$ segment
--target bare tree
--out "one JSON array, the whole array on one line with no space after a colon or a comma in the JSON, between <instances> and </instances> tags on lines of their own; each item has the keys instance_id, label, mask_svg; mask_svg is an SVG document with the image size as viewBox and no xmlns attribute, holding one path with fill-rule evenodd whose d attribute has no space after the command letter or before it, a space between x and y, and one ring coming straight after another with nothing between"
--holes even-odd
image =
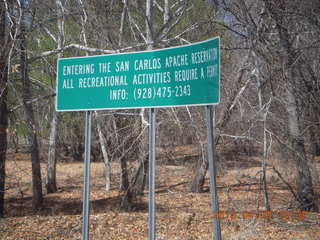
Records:
<instances>
[{"instance_id":1,"label":"bare tree","mask_svg":"<svg viewBox=\"0 0 320 240\"><path fill-rule=\"evenodd\" d=\"M147 172L148 166L148 156L146 153L146 138L144 133L144 137L140 140L139 147L139 165L132 181L132 182L125 191L125 194L122 200L121 206L126 209L133 209L137 196L143 194L145 186ZM145 12L146 20L146 35L145 39L147 46L149 50L153 49L154 44L153 37L153 16L154 0L146 0L146 14ZM145 109L141 109L140 111L141 125L138 129L142 130L145 123L144 116ZM122 169L125 170L127 169Z\"/></svg>"},{"instance_id":2,"label":"bare tree","mask_svg":"<svg viewBox=\"0 0 320 240\"><path fill-rule=\"evenodd\" d=\"M99 115L96 111L95 113L97 128L100 146L102 153L104 162L105 172L105 187L106 191L109 191L111 187L111 168L110 161L106 147L107 147L106 139L104 136L102 131L101 120L99 117Z\"/></svg>"},{"instance_id":3,"label":"bare tree","mask_svg":"<svg viewBox=\"0 0 320 240\"><path fill-rule=\"evenodd\" d=\"M28 70L27 38L28 30L28 25L31 24L31 1L25 1L21 0L20 3L21 18L20 29L20 60L21 70L22 92L22 97L24 109L26 116L26 121L28 132L28 140L30 145L32 168L32 179L33 199L32 203L34 211L38 209L42 206L43 201L40 161L38 143L37 134L37 130L32 103L32 96L30 84L30 80Z\"/></svg>"},{"instance_id":4,"label":"bare tree","mask_svg":"<svg viewBox=\"0 0 320 240\"><path fill-rule=\"evenodd\" d=\"M295 2L288 2L283 0L275 2L267 0L265 0L266 7L273 20L274 20L279 37L280 56L283 63L283 74L286 84L286 102L285 104L288 116L289 133L289 137L292 147L295 151L294 156L298 171L298 195L300 202L300 208L304 210L318 210L315 201L315 197L310 169L309 169L307 156L305 150L305 146L303 136L301 130L301 118L299 118L298 106L297 104L299 101L295 93L299 86L300 80L293 66L296 60L296 52L294 49L294 40L290 33L291 23L289 15L289 11L291 7L295 7Z\"/></svg>"},{"instance_id":5,"label":"bare tree","mask_svg":"<svg viewBox=\"0 0 320 240\"><path fill-rule=\"evenodd\" d=\"M6 174L5 169L6 156L7 146L7 137L8 119L7 96L8 86L7 88L8 76L8 55L9 51L8 50L9 46L8 41L8 23L6 20L8 16L8 10L7 6L4 1L0 1L0 42L4 44L0 52L0 217L3 217L4 213L4 206L5 184L5 178Z\"/></svg>"},{"instance_id":6,"label":"bare tree","mask_svg":"<svg viewBox=\"0 0 320 240\"><path fill-rule=\"evenodd\" d=\"M288 142L287 147L290 151L298 172L298 187L297 194L301 209L312 210L316 210L317 208L314 201L315 197L310 169L308 163L305 147L305 131L301 131L305 126L305 113L302 109L304 83L303 78L299 72L304 55L308 48L302 46L302 41L310 47L314 46L318 40L314 41L303 36L304 31L314 31L318 18L313 16L311 21L307 12L314 8L316 1L311 1L304 5L301 1L285 1L287 0L275 1L266 0L260 1L231 1L221 1L220 7L230 14L226 29L230 30L233 35L243 38L241 48L255 53L250 64L259 58L263 60L259 65L265 69L260 87L266 91L259 98L268 99L270 95L276 96L281 100L281 104L272 103L270 107L273 112L273 116L277 115L282 118L288 124L281 130L279 124L271 119L264 123L264 131L269 131L267 125L278 125L278 129L274 129L284 138L288 136ZM285 107L286 113L279 111L278 107ZM254 103L251 104L259 109L262 109ZM250 71L256 70L249 66ZM301 23L297 24L297 18Z\"/></svg>"},{"instance_id":7,"label":"bare tree","mask_svg":"<svg viewBox=\"0 0 320 240\"><path fill-rule=\"evenodd\" d=\"M57 191L56 171L57 155L57 148L58 130L60 118L58 113L54 109L51 124L51 129L49 139L48 161L47 170L47 174L46 185L47 193L53 193ZM64 46L65 33L64 32L64 7L61 0L56 0L57 15L58 15L57 21L58 31L57 44L57 48L63 48ZM58 53L57 56L59 59L62 55L62 53Z\"/></svg>"}]
</instances>

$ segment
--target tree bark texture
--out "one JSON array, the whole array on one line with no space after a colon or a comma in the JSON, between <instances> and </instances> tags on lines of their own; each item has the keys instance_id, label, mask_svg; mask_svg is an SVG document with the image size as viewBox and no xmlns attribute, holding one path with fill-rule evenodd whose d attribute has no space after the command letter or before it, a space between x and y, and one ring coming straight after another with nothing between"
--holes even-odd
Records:
<instances>
[{"instance_id":1,"label":"tree bark texture","mask_svg":"<svg viewBox=\"0 0 320 240\"><path fill-rule=\"evenodd\" d=\"M32 205L34 210L41 208L43 202L42 185L40 162L38 144L36 129L36 125L32 103L30 102L31 96L30 81L28 73L27 50L27 28L26 23L28 22L26 9L23 6L22 11L22 19L20 29L20 52L21 70L22 92L23 105L25 111L27 128L28 130L28 140L30 145L32 168L32 184L33 194Z\"/></svg>"},{"instance_id":2,"label":"tree bark texture","mask_svg":"<svg viewBox=\"0 0 320 240\"><path fill-rule=\"evenodd\" d=\"M310 139L312 150L312 154L315 156L320 156L320 143L319 134L316 133L319 132L320 132L318 128L318 127L314 126L316 127L310 127L309 131L310 135Z\"/></svg>"},{"instance_id":3,"label":"tree bark texture","mask_svg":"<svg viewBox=\"0 0 320 240\"><path fill-rule=\"evenodd\" d=\"M4 206L5 184L5 174L6 176L5 167L7 146L7 130L8 126L7 93L8 70L7 61L7 57L4 49L3 51L0 52L0 217L4 217ZM5 14L6 12L5 7L3 1L0 4L0 42L3 43L5 42L6 28Z\"/></svg>"},{"instance_id":4,"label":"tree bark texture","mask_svg":"<svg viewBox=\"0 0 320 240\"><path fill-rule=\"evenodd\" d=\"M311 145L311 153L315 156L320 156L320 126L318 125L314 125L309 128L310 141ZM314 123L320 122L320 117L315 113L319 113L318 108L313 107L312 110L314 111L312 114L311 118Z\"/></svg>"},{"instance_id":5,"label":"tree bark texture","mask_svg":"<svg viewBox=\"0 0 320 240\"><path fill-rule=\"evenodd\" d=\"M147 144L147 138L144 134L140 141L139 146L139 165L137 170L130 184L126 190L122 200L121 207L127 210L132 210L134 206L137 196L142 195L146 184L147 171L148 167L148 154L146 154L147 150L146 148ZM153 35L153 14L154 0L146 0L146 12L145 14L146 18L145 22L146 26L146 42L148 50L152 50L154 46ZM145 122L144 118L144 114L145 108L140 110L141 127L141 131L143 130ZM122 174L126 174L126 172L122 172ZM121 162L122 167L124 162ZM122 161L126 161L123 158ZM126 170L127 169L121 169Z\"/></svg>"},{"instance_id":6,"label":"tree bark texture","mask_svg":"<svg viewBox=\"0 0 320 240\"><path fill-rule=\"evenodd\" d=\"M111 168L109 159L106 147L106 140L104 136L103 135L100 121L97 113L95 114L97 121L97 128L99 139L99 141L103 157L105 168L105 187L106 191L110 191L111 185Z\"/></svg>"},{"instance_id":7,"label":"tree bark texture","mask_svg":"<svg viewBox=\"0 0 320 240\"><path fill-rule=\"evenodd\" d=\"M295 95L295 89L299 88L298 81L294 66L295 60L295 51L293 47L293 42L288 31L290 23L285 18L286 7L287 2L282 0L278 1L265 0L266 6L271 16L274 20L279 34L280 46L281 62L283 62L283 71L286 83L286 90L285 94L286 102L285 106L287 111L289 131L289 138L291 143L291 147L296 151L293 156L298 172L298 191L297 195L300 202L299 208L303 210L312 210L316 211L318 209L315 201L315 197L310 169L308 165L308 160L306 154L304 141L300 127L300 122L297 104L298 100Z\"/></svg>"},{"instance_id":8,"label":"tree bark texture","mask_svg":"<svg viewBox=\"0 0 320 240\"><path fill-rule=\"evenodd\" d=\"M317 207L314 201L315 199L315 195L313 190L313 186L311 173L308 165L308 161L305 150L305 146L303 137L301 136L301 132L299 123L296 100L295 96L294 96L292 84L289 83L287 89L286 95L287 99L287 110L288 116L289 132L291 144L293 149L295 150L294 157L298 171L298 195L300 202L300 208L303 210L317 210ZM294 77L288 71L287 76Z\"/></svg>"},{"instance_id":9,"label":"tree bark texture","mask_svg":"<svg viewBox=\"0 0 320 240\"><path fill-rule=\"evenodd\" d=\"M190 187L191 192L199 193L202 192L204 183L205 181L205 177L208 169L208 165L209 163L207 157L205 157L200 160L201 161L200 166L197 170L196 174L193 179L191 185L191 189Z\"/></svg>"},{"instance_id":10,"label":"tree bark texture","mask_svg":"<svg viewBox=\"0 0 320 240\"><path fill-rule=\"evenodd\" d=\"M121 207L126 210L130 210L134 209L136 203L137 197L143 195L146 183L147 172L148 168L148 154L146 154L147 149L146 148L147 144L146 142L147 140L144 133L142 133L143 135L140 140L138 149L138 158L139 164L137 169L130 182L129 177L127 166L127 159L125 155L120 158L121 174L121 189L125 192L121 203ZM143 131L144 127L144 121L139 119L136 123L134 129L138 132L137 136Z\"/></svg>"},{"instance_id":11,"label":"tree bark texture","mask_svg":"<svg viewBox=\"0 0 320 240\"><path fill-rule=\"evenodd\" d=\"M48 158L47 171L46 187L47 193L53 193L57 192L56 170L57 154L56 148L57 146L58 129L57 129L59 125L59 117L57 112L53 110L53 115L51 123L51 128L49 142Z\"/></svg>"},{"instance_id":12,"label":"tree bark texture","mask_svg":"<svg viewBox=\"0 0 320 240\"><path fill-rule=\"evenodd\" d=\"M59 124L59 113L54 110L53 113L51 124L51 129L50 133L49 142L48 159L47 172L46 187L47 193L53 193L57 192L58 188L57 187L56 175L57 153L57 144ZM62 3L60 0L56 0L57 14L62 17L57 18L58 35L57 42L57 47L59 48L63 48L64 46L64 11ZM63 55L60 53L56 56L59 58Z\"/></svg>"},{"instance_id":13,"label":"tree bark texture","mask_svg":"<svg viewBox=\"0 0 320 240\"><path fill-rule=\"evenodd\" d=\"M129 182L128 171L126 158L124 156L120 158L120 167L121 171L120 180L120 188L122 191L126 191L129 187Z\"/></svg>"}]
</instances>

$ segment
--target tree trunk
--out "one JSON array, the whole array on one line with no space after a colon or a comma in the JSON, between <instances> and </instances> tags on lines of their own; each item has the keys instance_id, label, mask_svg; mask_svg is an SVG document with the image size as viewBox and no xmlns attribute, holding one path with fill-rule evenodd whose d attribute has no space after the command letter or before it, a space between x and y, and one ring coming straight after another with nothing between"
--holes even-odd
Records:
<instances>
[{"instance_id":1,"label":"tree trunk","mask_svg":"<svg viewBox=\"0 0 320 240\"><path fill-rule=\"evenodd\" d=\"M203 191L203 186L205 181L205 177L208 169L208 161L207 157L203 157L200 161L201 161L200 167L198 169L195 176L194 177L191 184L191 189L190 187L191 192L199 193Z\"/></svg>"},{"instance_id":2,"label":"tree trunk","mask_svg":"<svg viewBox=\"0 0 320 240\"><path fill-rule=\"evenodd\" d=\"M146 184L147 171L148 167L148 154L144 154L147 152L146 145L147 139L144 133L140 141L139 152L139 165L135 175L130 185L126 191L124 195L122 200L121 207L127 210L131 210L134 206L137 196L142 195ZM148 50L152 50L154 46L153 31L153 14L154 0L146 0L146 41ZM145 108L140 110L141 127L141 131L143 130L146 123L144 118L144 114ZM150 130L150 124L149 126L149 132Z\"/></svg>"},{"instance_id":3,"label":"tree trunk","mask_svg":"<svg viewBox=\"0 0 320 240\"><path fill-rule=\"evenodd\" d=\"M0 102L0 217L3 217L4 213L4 205L5 183L5 164L6 160L7 140L7 130L8 124L7 101L7 84L6 86L7 80L7 67L6 63L7 62L2 59L0 59L0 89L1 93Z\"/></svg>"},{"instance_id":4,"label":"tree trunk","mask_svg":"<svg viewBox=\"0 0 320 240\"><path fill-rule=\"evenodd\" d=\"M290 36L289 30L291 22L286 22L285 15L287 4L285 1L278 1L264 0L266 7L275 21L277 29L279 33L281 61L283 62L283 71L286 83L286 108L288 116L289 133L289 137L292 149L295 151L293 156L298 172L298 191L297 195L300 202L300 210L317 210L317 206L315 202L315 193L314 195L311 173L308 165L308 161L305 150L304 140L301 132L299 115L297 106L298 100L295 95L295 91L299 86L299 82L295 73L294 62L295 64L295 49L292 47L294 42Z\"/></svg>"},{"instance_id":5,"label":"tree trunk","mask_svg":"<svg viewBox=\"0 0 320 240\"><path fill-rule=\"evenodd\" d=\"M317 128L319 127L310 127L309 131L310 135L310 139L312 150L312 154L315 156L320 156L320 141L318 135L317 133L316 135Z\"/></svg>"},{"instance_id":6,"label":"tree trunk","mask_svg":"<svg viewBox=\"0 0 320 240\"><path fill-rule=\"evenodd\" d=\"M121 16L121 21L119 33L119 40L118 44L120 48L122 45L124 29L125 25L125 21L127 14L127 12L128 0L123 0L123 8Z\"/></svg>"},{"instance_id":7,"label":"tree trunk","mask_svg":"<svg viewBox=\"0 0 320 240\"><path fill-rule=\"evenodd\" d=\"M295 96L293 92L294 90L292 84L288 83L286 94L287 102L286 106L288 114L289 134L292 147L295 150L294 157L298 171L298 177L299 175L298 184L298 197L300 201L300 208L303 210L311 210L316 211L317 207L314 201L315 199L315 195L313 190L313 186L311 174L308 164L308 160L306 155L304 141L300 129L297 108L296 100ZM288 69L287 76L292 76L288 80L293 81L293 73L290 74Z\"/></svg>"},{"instance_id":8,"label":"tree trunk","mask_svg":"<svg viewBox=\"0 0 320 240\"><path fill-rule=\"evenodd\" d=\"M123 191L127 191L128 188L129 190L129 180L128 173L127 164L125 156L122 156L120 159L120 166L121 170L120 181L120 189Z\"/></svg>"},{"instance_id":9,"label":"tree trunk","mask_svg":"<svg viewBox=\"0 0 320 240\"><path fill-rule=\"evenodd\" d=\"M148 166L148 154L146 154L146 138L144 133L139 143L138 156L139 161L139 165L131 181L131 185L129 182L128 175L127 164L125 156L122 156L120 160L121 170L121 189L125 192L121 204L121 208L128 210L133 210L136 203L137 196L143 195L146 183L147 172ZM139 121L138 119L139 127L136 125L135 129L139 132L143 131L145 122L143 118L142 113ZM141 109L141 114L143 111Z\"/></svg>"},{"instance_id":10,"label":"tree trunk","mask_svg":"<svg viewBox=\"0 0 320 240\"><path fill-rule=\"evenodd\" d=\"M139 153L139 166L135 176L132 183L132 192L134 196L142 195L146 184L146 176L147 178L149 159L148 154L146 154L148 151L146 147L147 139L146 134L144 134L140 142ZM153 18L154 18L153 14L154 0L146 0L146 33L147 49L151 51L154 47L153 30ZM143 131L145 123L144 116L145 109L141 109L140 115L141 121L141 131ZM149 123L149 135L151 130L151 126Z\"/></svg>"},{"instance_id":11,"label":"tree trunk","mask_svg":"<svg viewBox=\"0 0 320 240\"><path fill-rule=\"evenodd\" d=\"M53 114L52 118L50 135L49 142L48 158L47 173L46 185L47 193L53 193L57 192L56 172L57 154L57 143L59 123L59 113L54 110L53 109ZM64 45L64 11L62 3L60 0L56 0L57 14L61 17L57 18L57 25L59 32L57 40L57 48L62 48ZM57 56L59 59L62 55L60 52Z\"/></svg>"},{"instance_id":12,"label":"tree trunk","mask_svg":"<svg viewBox=\"0 0 320 240\"><path fill-rule=\"evenodd\" d=\"M104 136L103 135L100 122L98 113L96 111L95 115L97 120L97 128L99 139L101 149L104 161L105 169L105 187L106 191L110 191L111 185L111 168L109 159L108 154L106 148L106 140Z\"/></svg>"},{"instance_id":13,"label":"tree trunk","mask_svg":"<svg viewBox=\"0 0 320 240\"><path fill-rule=\"evenodd\" d=\"M262 174L261 178L263 190L263 194L265 210L269 211L271 210L270 206L268 190L267 177L267 161L268 157L267 136L267 117L269 109L269 107L267 107L263 112L263 123L262 121L263 127L263 154L262 167L261 165L262 170ZM262 80L260 74L260 66L262 66L262 63L259 58L257 54L254 53L254 57L255 59L254 64L256 71L255 77L256 75L258 93L259 111L262 111L265 105L263 102L262 84Z\"/></svg>"},{"instance_id":14,"label":"tree trunk","mask_svg":"<svg viewBox=\"0 0 320 240\"><path fill-rule=\"evenodd\" d=\"M143 195L144 189L145 189L148 166L148 155L142 153L140 157L140 161L136 174L133 179L131 192L132 191L134 195L135 196L139 196Z\"/></svg>"},{"instance_id":15,"label":"tree trunk","mask_svg":"<svg viewBox=\"0 0 320 240\"><path fill-rule=\"evenodd\" d=\"M144 190L146 185L146 180L148 172L149 161L148 148L148 139L146 134L143 134L143 135L139 143L139 155L138 157L139 161L139 165L135 176L133 180L132 187L133 191L135 195L143 195ZM145 112L143 108L140 113L140 126L137 128L139 129L141 133L145 127L146 122L144 118L144 112ZM150 130L150 124L149 126L149 132Z\"/></svg>"},{"instance_id":16,"label":"tree trunk","mask_svg":"<svg viewBox=\"0 0 320 240\"><path fill-rule=\"evenodd\" d=\"M57 139L58 133L59 117L57 112L53 110L53 117L51 123L51 127L49 143L48 157L47 172L46 187L47 193L53 193L57 192L56 171L57 154L56 151Z\"/></svg>"},{"instance_id":17,"label":"tree trunk","mask_svg":"<svg viewBox=\"0 0 320 240\"><path fill-rule=\"evenodd\" d=\"M0 53L0 217L4 217L4 206L5 184L5 164L6 160L7 142L8 115L7 108L7 82L8 78L7 55L3 49ZM1 17L0 22L0 42L4 44L6 36L6 23L5 18L6 14L5 7L3 1L0 4L0 14Z\"/></svg>"},{"instance_id":18,"label":"tree trunk","mask_svg":"<svg viewBox=\"0 0 320 240\"><path fill-rule=\"evenodd\" d=\"M125 158L120 162L126 164L123 166L125 166L122 170L122 174L123 174L122 178L124 182L122 183L123 185L123 189L125 192L121 202L121 208L125 210L129 211L134 209L136 203L137 197L143 195L143 192L145 187L146 179L146 175L148 167L148 158L146 158L146 161L141 161L130 185L129 184L128 180L126 180L128 176L128 175Z\"/></svg>"},{"instance_id":19,"label":"tree trunk","mask_svg":"<svg viewBox=\"0 0 320 240\"><path fill-rule=\"evenodd\" d=\"M309 127L310 140L311 146L311 153L315 156L320 156L320 127L316 125ZM315 112L313 112L311 117L313 118L313 122L315 122L315 123L320 121L320 119L315 116L318 111L317 112L317 108L313 107L312 110Z\"/></svg>"},{"instance_id":20,"label":"tree trunk","mask_svg":"<svg viewBox=\"0 0 320 240\"><path fill-rule=\"evenodd\" d=\"M22 82L22 94L23 104L26 116L26 121L28 132L28 140L30 145L31 151L32 173L32 182L33 196L32 205L34 210L38 210L42 205L43 201L42 186L41 173L39 153L37 136L36 129L36 124L32 104L30 101L31 97L30 80L28 74L27 49L27 21L29 20L26 12L26 8L22 5L22 19L20 29L21 33L20 34L21 43L20 41L21 78Z\"/></svg>"}]
</instances>

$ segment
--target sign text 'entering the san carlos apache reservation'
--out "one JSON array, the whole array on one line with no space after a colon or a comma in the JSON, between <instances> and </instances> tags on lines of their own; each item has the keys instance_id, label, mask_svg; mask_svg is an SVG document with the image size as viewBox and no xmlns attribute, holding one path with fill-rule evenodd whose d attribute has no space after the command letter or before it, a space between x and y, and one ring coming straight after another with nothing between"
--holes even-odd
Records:
<instances>
[{"instance_id":1,"label":"sign text 'entering the san carlos apache reservation'","mask_svg":"<svg viewBox=\"0 0 320 240\"><path fill-rule=\"evenodd\" d=\"M150 51L93 56L87 57L63 58L58 60L57 87L56 107L57 111L76 111L133 108L152 107L160 107L215 104L220 102L220 38L214 38L209 40L189 45Z\"/></svg>"}]
</instances>

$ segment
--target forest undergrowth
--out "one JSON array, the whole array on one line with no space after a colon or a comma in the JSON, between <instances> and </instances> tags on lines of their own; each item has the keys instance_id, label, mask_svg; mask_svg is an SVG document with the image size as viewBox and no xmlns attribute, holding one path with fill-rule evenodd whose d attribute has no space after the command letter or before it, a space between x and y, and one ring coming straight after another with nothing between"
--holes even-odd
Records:
<instances>
[{"instance_id":1,"label":"forest undergrowth","mask_svg":"<svg viewBox=\"0 0 320 240\"><path fill-rule=\"evenodd\" d=\"M222 239L262 239L315 240L320 238L320 213L300 212L294 208L292 195L285 184L279 179L275 173L268 169L268 189L271 211L265 211L263 200L263 194L259 176L261 169L261 163L259 158L246 158L226 161L220 164L223 169L217 177L220 212L215 214L210 208L209 178L206 181L203 193L190 193L189 184L192 179L192 170L188 164L175 164L158 160L156 175L157 240L171 239L187 240L196 239L212 239L212 220L216 217L221 218ZM0 220L0 239L81 239L83 162L62 162L57 165L58 193L45 195L43 208L35 213L32 209L32 196L30 180L31 164L28 155L23 153L9 153L7 165L7 182L5 218ZM119 205L122 194L118 190L120 168L116 163L112 163L112 180L111 191L106 192L104 187L103 162L93 162L91 169L91 199L90 235L91 239L134 240L148 238L148 192L145 191L134 211L126 212L121 210ZM187 151L188 147L175 150L180 151ZM42 162L43 173L47 164ZM320 165L319 160L316 167Z\"/></svg>"}]
</instances>

